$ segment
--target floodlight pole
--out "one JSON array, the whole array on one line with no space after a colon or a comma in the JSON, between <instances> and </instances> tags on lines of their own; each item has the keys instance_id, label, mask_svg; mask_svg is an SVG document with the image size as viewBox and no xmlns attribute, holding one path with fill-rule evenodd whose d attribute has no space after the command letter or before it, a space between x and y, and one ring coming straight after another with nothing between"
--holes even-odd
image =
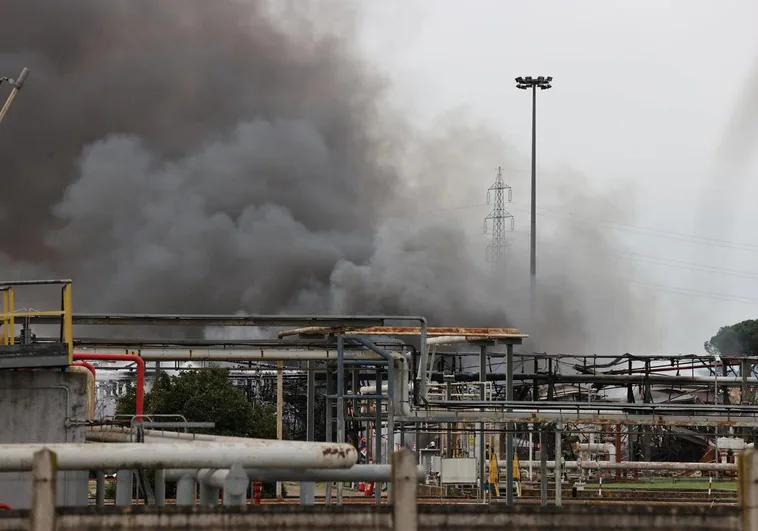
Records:
<instances>
[{"instance_id":1,"label":"floodlight pole","mask_svg":"<svg viewBox=\"0 0 758 531\"><path fill-rule=\"evenodd\" d=\"M534 327L536 301L536 206L537 202L536 173L536 93L537 88L544 90L551 88L552 77L547 77L541 76L534 78L530 76L516 78L517 88L524 90L532 88L532 125L531 168L531 223L530 246L530 326Z\"/></svg>"},{"instance_id":2,"label":"floodlight pole","mask_svg":"<svg viewBox=\"0 0 758 531\"><path fill-rule=\"evenodd\" d=\"M536 288L536 100L536 94L537 84L532 85L532 134L531 157L531 217L530 228L531 232L530 237L530 300L534 301Z\"/></svg>"}]
</instances>

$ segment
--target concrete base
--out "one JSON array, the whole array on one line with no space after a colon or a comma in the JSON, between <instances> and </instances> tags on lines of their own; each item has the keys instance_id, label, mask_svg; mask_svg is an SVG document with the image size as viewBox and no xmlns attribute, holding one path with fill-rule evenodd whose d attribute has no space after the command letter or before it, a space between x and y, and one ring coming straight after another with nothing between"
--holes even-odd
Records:
<instances>
[{"instance_id":1,"label":"concrete base","mask_svg":"<svg viewBox=\"0 0 758 531\"><path fill-rule=\"evenodd\" d=\"M557 529L586 530L656 530L677 531L740 530L740 508L708 507L678 507L568 506L561 508L546 508L538 506L493 507L479 506L419 507L418 531L462 531L504 529L515 529L529 531L553 531ZM60 531L99 531L103 529L135 530L152 529L268 531L272 529L319 531L332 531L336 529L352 529L364 531L385 531L393 528L391 507L364 506L352 508L283 506L257 506L244 508L232 507L166 507L158 509L153 507L136 507L127 512L106 508L65 510L59 513L56 529ZM21 513L0 517L0 531L28 529L28 514Z\"/></svg>"},{"instance_id":2,"label":"concrete base","mask_svg":"<svg viewBox=\"0 0 758 531\"><path fill-rule=\"evenodd\" d=\"M87 417L88 375L80 372L67 372L50 370L24 371L2 370L0 376L0 443L44 443L85 442L85 422ZM5 503L16 509L28 509L31 505L31 473L0 473L0 503ZM80 506L88 504L88 471L78 472L62 472L57 474L57 506Z\"/></svg>"}]
</instances>

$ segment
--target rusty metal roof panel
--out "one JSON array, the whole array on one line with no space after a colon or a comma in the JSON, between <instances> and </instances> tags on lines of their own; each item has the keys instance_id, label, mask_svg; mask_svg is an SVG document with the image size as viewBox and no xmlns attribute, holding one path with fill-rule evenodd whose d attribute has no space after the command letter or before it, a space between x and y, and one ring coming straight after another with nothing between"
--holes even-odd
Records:
<instances>
[{"instance_id":1,"label":"rusty metal roof panel","mask_svg":"<svg viewBox=\"0 0 758 531\"><path fill-rule=\"evenodd\" d=\"M296 335L326 335L335 334L378 335L394 335L419 336L422 328L416 327L382 326L362 327L323 327L313 326L287 330L279 333L279 338ZM471 340L500 339L525 339L527 335L514 328L439 327L427 327L427 337L454 336L466 337Z\"/></svg>"}]
</instances>

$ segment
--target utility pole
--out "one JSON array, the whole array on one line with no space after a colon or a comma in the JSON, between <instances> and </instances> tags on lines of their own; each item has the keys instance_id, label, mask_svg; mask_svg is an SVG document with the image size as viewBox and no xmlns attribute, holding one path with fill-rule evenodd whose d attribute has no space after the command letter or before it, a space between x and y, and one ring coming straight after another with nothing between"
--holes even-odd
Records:
<instances>
[{"instance_id":1,"label":"utility pole","mask_svg":"<svg viewBox=\"0 0 758 531\"><path fill-rule=\"evenodd\" d=\"M515 78L517 88L524 90L532 88L532 143L531 166L531 216L530 261L530 301L532 325L535 317L536 289L536 89L546 90L552 87L551 83L553 79L551 76L545 77L542 76L536 77L527 76Z\"/></svg>"},{"instance_id":2,"label":"utility pole","mask_svg":"<svg viewBox=\"0 0 758 531\"><path fill-rule=\"evenodd\" d=\"M492 222L491 232L492 236L491 240L487 247L487 259L490 263L493 271L503 271L505 263L505 254L508 244L505 235L505 231L512 231L514 227L514 218L505 208L506 200L509 204L512 199L512 188L503 182L502 167L498 167L495 182L487 191L487 204L493 204L493 209L484 219L484 232L488 233L488 221Z\"/></svg>"}]
</instances>

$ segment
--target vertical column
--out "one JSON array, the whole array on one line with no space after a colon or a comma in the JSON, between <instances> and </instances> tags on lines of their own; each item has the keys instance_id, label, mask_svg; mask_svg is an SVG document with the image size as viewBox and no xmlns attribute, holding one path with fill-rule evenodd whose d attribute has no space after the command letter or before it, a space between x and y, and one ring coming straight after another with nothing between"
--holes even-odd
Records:
<instances>
[{"instance_id":1,"label":"vertical column","mask_svg":"<svg viewBox=\"0 0 758 531\"><path fill-rule=\"evenodd\" d=\"M748 449L738 454L738 470L739 502L742 514L742 529L746 531L758 529L758 451Z\"/></svg>"},{"instance_id":2,"label":"vertical column","mask_svg":"<svg viewBox=\"0 0 758 531\"><path fill-rule=\"evenodd\" d=\"M325 420L325 434L326 442L332 442L333 436L333 399L331 398L333 391L333 376L330 370L329 364L327 361L326 370L326 379ZM325 488L325 504L330 506L332 499L332 482L327 480Z\"/></svg>"},{"instance_id":3,"label":"vertical column","mask_svg":"<svg viewBox=\"0 0 758 531\"><path fill-rule=\"evenodd\" d=\"M276 409L277 423L276 427L277 431L277 439L282 441L283 435L283 361L277 361L277 400ZM282 498L282 482L276 482L276 496L278 500Z\"/></svg>"},{"instance_id":4,"label":"vertical column","mask_svg":"<svg viewBox=\"0 0 758 531\"><path fill-rule=\"evenodd\" d=\"M354 418L361 417L360 411L361 405L361 401L353 398L352 405L353 420L351 422L351 433L354 438L353 443L356 447L356 451L360 452L360 443L363 432L363 421L359 421ZM355 364L357 365L353 365L352 376L352 394L356 396L360 394L360 375L361 365ZM358 485L354 482L351 482L351 488L355 489ZM359 463L360 461L360 454L359 455Z\"/></svg>"},{"instance_id":5,"label":"vertical column","mask_svg":"<svg viewBox=\"0 0 758 531\"><path fill-rule=\"evenodd\" d=\"M32 474L33 480L32 503L30 515L30 531L54 531L56 527L56 476L57 470L56 455L48 449L42 449L34 454Z\"/></svg>"},{"instance_id":6,"label":"vertical column","mask_svg":"<svg viewBox=\"0 0 758 531\"><path fill-rule=\"evenodd\" d=\"M540 431L540 488L541 506L547 506L547 494L548 490L547 487L548 483L547 470L547 445L548 431L546 425L542 424Z\"/></svg>"},{"instance_id":7,"label":"vertical column","mask_svg":"<svg viewBox=\"0 0 758 531\"><path fill-rule=\"evenodd\" d=\"M208 484L205 480L201 479L200 481L199 496L199 505L217 505L219 500L220 489L219 489Z\"/></svg>"},{"instance_id":8,"label":"vertical column","mask_svg":"<svg viewBox=\"0 0 758 531\"><path fill-rule=\"evenodd\" d=\"M415 453L408 449L404 448L392 455L392 479L393 489L392 493L393 515L393 531L417 531L418 527L417 498L417 467Z\"/></svg>"},{"instance_id":9,"label":"vertical column","mask_svg":"<svg viewBox=\"0 0 758 531\"><path fill-rule=\"evenodd\" d=\"M615 430L615 459L616 463L621 463L621 425L616 423ZM615 477L616 481L621 481L621 469L616 469L615 473Z\"/></svg>"},{"instance_id":10,"label":"vertical column","mask_svg":"<svg viewBox=\"0 0 758 531\"><path fill-rule=\"evenodd\" d=\"M306 432L306 441L315 441L315 373L316 361L309 361L307 364L307 409ZM301 482L300 501L300 505L313 505L315 502L315 482Z\"/></svg>"},{"instance_id":11,"label":"vertical column","mask_svg":"<svg viewBox=\"0 0 758 531\"><path fill-rule=\"evenodd\" d=\"M506 502L509 506L513 505L513 477L514 473L513 468L514 454L513 433L515 425L509 422L506 426L507 430L506 435ZM506 344L506 398L509 402L513 401L513 344ZM508 407L505 411L511 412L512 408Z\"/></svg>"},{"instance_id":12,"label":"vertical column","mask_svg":"<svg viewBox=\"0 0 758 531\"><path fill-rule=\"evenodd\" d=\"M344 337L340 334L337 338L337 431L337 442L341 444L344 443L346 438L344 412L345 414L344 399L345 382L344 379L345 374L344 351ZM342 505L343 499L343 489L344 485L342 481L337 481L337 505ZM376 393L381 394L381 389L378 389Z\"/></svg>"},{"instance_id":13,"label":"vertical column","mask_svg":"<svg viewBox=\"0 0 758 531\"><path fill-rule=\"evenodd\" d=\"M555 498L555 505L559 508L562 504L562 474L561 461L562 457L561 446L561 433L562 427L560 424L556 424L555 439L555 485L556 489Z\"/></svg>"},{"instance_id":14,"label":"vertical column","mask_svg":"<svg viewBox=\"0 0 758 531\"><path fill-rule=\"evenodd\" d=\"M105 504L105 472L99 469L96 473L96 505L99 507L103 507Z\"/></svg>"},{"instance_id":15,"label":"vertical column","mask_svg":"<svg viewBox=\"0 0 758 531\"><path fill-rule=\"evenodd\" d=\"M748 377L750 370L750 361L744 358L741 362L741 366L740 370L742 382L741 383L741 404L749 404L750 400L748 382Z\"/></svg>"},{"instance_id":16,"label":"vertical column","mask_svg":"<svg viewBox=\"0 0 758 531\"><path fill-rule=\"evenodd\" d=\"M484 422L479 422L479 490L483 501L486 497L485 489L487 484L486 469L485 442L485 437ZM487 353L486 346L482 345L480 348L479 367L480 383L480 399L483 403L486 398L486 374L487 368L486 361ZM482 407L482 412L486 411L486 408Z\"/></svg>"},{"instance_id":17,"label":"vertical column","mask_svg":"<svg viewBox=\"0 0 758 531\"><path fill-rule=\"evenodd\" d=\"M223 488L223 505L228 506L235 506L246 505L246 496L249 480L246 472L243 467L238 464L234 464L225 478Z\"/></svg>"},{"instance_id":18,"label":"vertical column","mask_svg":"<svg viewBox=\"0 0 758 531\"><path fill-rule=\"evenodd\" d=\"M533 460L534 454L533 450L534 446L533 440L534 424L528 424L529 434L529 440L528 444L529 448L529 460L528 473L529 481L533 481Z\"/></svg>"},{"instance_id":19,"label":"vertical column","mask_svg":"<svg viewBox=\"0 0 758 531\"><path fill-rule=\"evenodd\" d=\"M381 464L382 460L382 403L381 398L377 398L375 402L375 441L374 464ZM376 505L380 505L382 493L381 488L381 483L378 482L374 484ZM381 391L382 385L382 372L381 368L376 368L376 388ZM377 396L381 396L381 392L377 392Z\"/></svg>"},{"instance_id":20,"label":"vertical column","mask_svg":"<svg viewBox=\"0 0 758 531\"><path fill-rule=\"evenodd\" d=\"M157 469L155 472L155 502L156 506L165 506L165 470L161 469Z\"/></svg>"},{"instance_id":21,"label":"vertical column","mask_svg":"<svg viewBox=\"0 0 758 531\"><path fill-rule=\"evenodd\" d=\"M453 427L453 423L447 423L447 444L446 453L441 457L453 458L454 456ZM447 402L452 401L452 386L454 382L455 378L453 374L448 375L444 375L444 380L446 384L446 398Z\"/></svg>"},{"instance_id":22,"label":"vertical column","mask_svg":"<svg viewBox=\"0 0 758 531\"><path fill-rule=\"evenodd\" d=\"M184 471L177 482L176 505L179 506L194 506L195 500L196 487L194 473L193 471Z\"/></svg>"},{"instance_id":23,"label":"vertical column","mask_svg":"<svg viewBox=\"0 0 758 531\"><path fill-rule=\"evenodd\" d=\"M396 391L395 387L399 379L394 376L400 372L395 370L398 361L394 359L387 362L387 368L388 391L387 396L387 424L386 445L385 449L386 455L385 459L388 464L391 463L391 457L394 451L395 432L394 431L394 400ZM392 487L391 481L386 484L388 495L391 495ZM381 388L378 394L382 396Z\"/></svg>"},{"instance_id":24,"label":"vertical column","mask_svg":"<svg viewBox=\"0 0 758 531\"><path fill-rule=\"evenodd\" d=\"M115 505L120 506L128 506L132 504L133 484L133 470L118 470L116 476L116 496Z\"/></svg>"}]
</instances>

